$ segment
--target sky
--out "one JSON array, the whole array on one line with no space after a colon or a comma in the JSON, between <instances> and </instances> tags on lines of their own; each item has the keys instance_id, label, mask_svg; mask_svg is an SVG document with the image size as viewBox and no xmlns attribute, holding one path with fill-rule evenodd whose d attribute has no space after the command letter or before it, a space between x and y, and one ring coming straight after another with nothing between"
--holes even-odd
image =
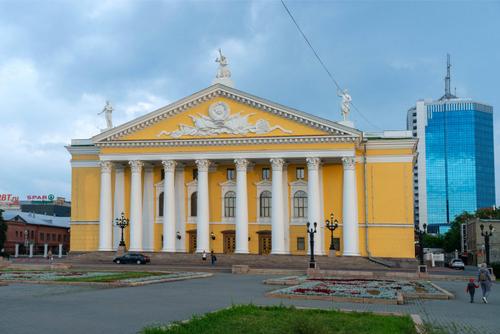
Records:
<instances>
[{"instance_id":1,"label":"sky","mask_svg":"<svg viewBox=\"0 0 500 334\"><path fill-rule=\"evenodd\" d=\"M28 1L0 0L0 193L19 194L21 201L28 195L53 194L70 198L71 190L70 155L65 148L73 138L89 138L105 127L105 117L97 115L109 99L114 107L113 122L118 125L210 86L217 69L217 49L221 48L229 61L235 88L313 114L333 120L341 120L335 87L298 32L279 1L108 1ZM353 111L351 117L357 128L364 131L403 130L406 126L406 111L420 99L443 96L447 53L451 53L452 67L451 87L461 97L471 97L494 107L496 192L497 204L500 203L500 97L498 82L500 73L500 1L295 1L287 0L287 5L340 86L348 89L358 110Z\"/></svg>"}]
</instances>

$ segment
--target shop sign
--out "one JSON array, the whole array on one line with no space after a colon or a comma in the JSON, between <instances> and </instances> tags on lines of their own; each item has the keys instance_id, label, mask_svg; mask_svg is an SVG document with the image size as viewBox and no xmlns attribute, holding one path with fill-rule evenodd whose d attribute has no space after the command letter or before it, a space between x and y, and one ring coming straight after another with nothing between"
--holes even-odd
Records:
<instances>
[{"instance_id":1,"label":"shop sign","mask_svg":"<svg viewBox=\"0 0 500 334\"><path fill-rule=\"evenodd\" d=\"M52 202L55 198L56 197L52 194L47 194L49 195L29 195L27 196L27 200L32 202L33 203Z\"/></svg>"},{"instance_id":2,"label":"shop sign","mask_svg":"<svg viewBox=\"0 0 500 334\"><path fill-rule=\"evenodd\" d=\"M6 205L19 205L19 197L15 195L11 194L0 194L0 203Z\"/></svg>"}]
</instances>

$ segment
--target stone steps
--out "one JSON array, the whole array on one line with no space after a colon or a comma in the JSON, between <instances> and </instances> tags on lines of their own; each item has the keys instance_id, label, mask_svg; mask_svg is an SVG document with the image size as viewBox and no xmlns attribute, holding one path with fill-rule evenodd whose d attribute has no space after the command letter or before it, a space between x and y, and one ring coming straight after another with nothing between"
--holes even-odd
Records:
<instances>
[{"instance_id":1,"label":"stone steps","mask_svg":"<svg viewBox=\"0 0 500 334\"><path fill-rule=\"evenodd\" d=\"M271 255L221 254L216 254L218 267L230 267L233 265L247 265L254 268L304 269L308 267L309 260L309 256L289 255ZM317 256L316 260L320 268L325 269L369 270L387 270L387 267L369 260L363 257L337 257ZM201 254L171 253L155 253L141 252L151 258L151 263L161 265L170 265L193 266L202 265L206 262L202 261ZM80 264L109 264L116 255L116 252L92 252L80 254L70 254L65 260L66 263ZM210 262L210 255L207 255L207 263Z\"/></svg>"}]
</instances>

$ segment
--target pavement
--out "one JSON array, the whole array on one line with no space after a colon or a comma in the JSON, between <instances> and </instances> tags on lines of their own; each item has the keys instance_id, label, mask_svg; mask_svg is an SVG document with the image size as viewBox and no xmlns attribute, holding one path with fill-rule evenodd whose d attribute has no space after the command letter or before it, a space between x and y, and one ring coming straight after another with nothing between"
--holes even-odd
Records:
<instances>
[{"instance_id":1,"label":"pavement","mask_svg":"<svg viewBox=\"0 0 500 334\"><path fill-rule=\"evenodd\" d=\"M0 287L0 299L2 307L0 314L0 333L16 334L41 333L61 334L66 333L78 334L99 333L114 334L136 333L146 326L191 318L195 314L201 314L225 308L235 304L275 305L279 304L330 309L341 309L361 311L396 312L408 314L419 314L424 321L445 327L450 333L485 334L500 333L500 285L495 282L488 304L479 303L480 293L476 296L478 303L470 304L464 291L466 282L446 281L435 282L440 286L455 294L456 300L410 300L408 304L396 305L343 303L323 301L278 299L263 297L266 292L280 287L263 285L262 280L277 276L251 275L236 275L225 273L215 273L214 277L127 288L97 288L93 287L15 284Z\"/></svg>"}]
</instances>

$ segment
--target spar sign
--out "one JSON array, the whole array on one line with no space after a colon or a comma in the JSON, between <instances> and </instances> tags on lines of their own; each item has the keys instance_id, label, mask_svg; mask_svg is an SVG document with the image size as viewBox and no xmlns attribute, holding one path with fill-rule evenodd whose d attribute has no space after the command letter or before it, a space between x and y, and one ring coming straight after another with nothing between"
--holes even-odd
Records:
<instances>
[{"instance_id":1,"label":"spar sign","mask_svg":"<svg viewBox=\"0 0 500 334\"><path fill-rule=\"evenodd\" d=\"M27 195L27 200L35 203L46 202L52 202L55 198L56 197L52 194L47 194L49 195Z\"/></svg>"},{"instance_id":2,"label":"spar sign","mask_svg":"<svg viewBox=\"0 0 500 334\"><path fill-rule=\"evenodd\" d=\"M18 196L11 194L0 194L0 204L12 206L10 205L19 205L19 196Z\"/></svg>"}]
</instances>

